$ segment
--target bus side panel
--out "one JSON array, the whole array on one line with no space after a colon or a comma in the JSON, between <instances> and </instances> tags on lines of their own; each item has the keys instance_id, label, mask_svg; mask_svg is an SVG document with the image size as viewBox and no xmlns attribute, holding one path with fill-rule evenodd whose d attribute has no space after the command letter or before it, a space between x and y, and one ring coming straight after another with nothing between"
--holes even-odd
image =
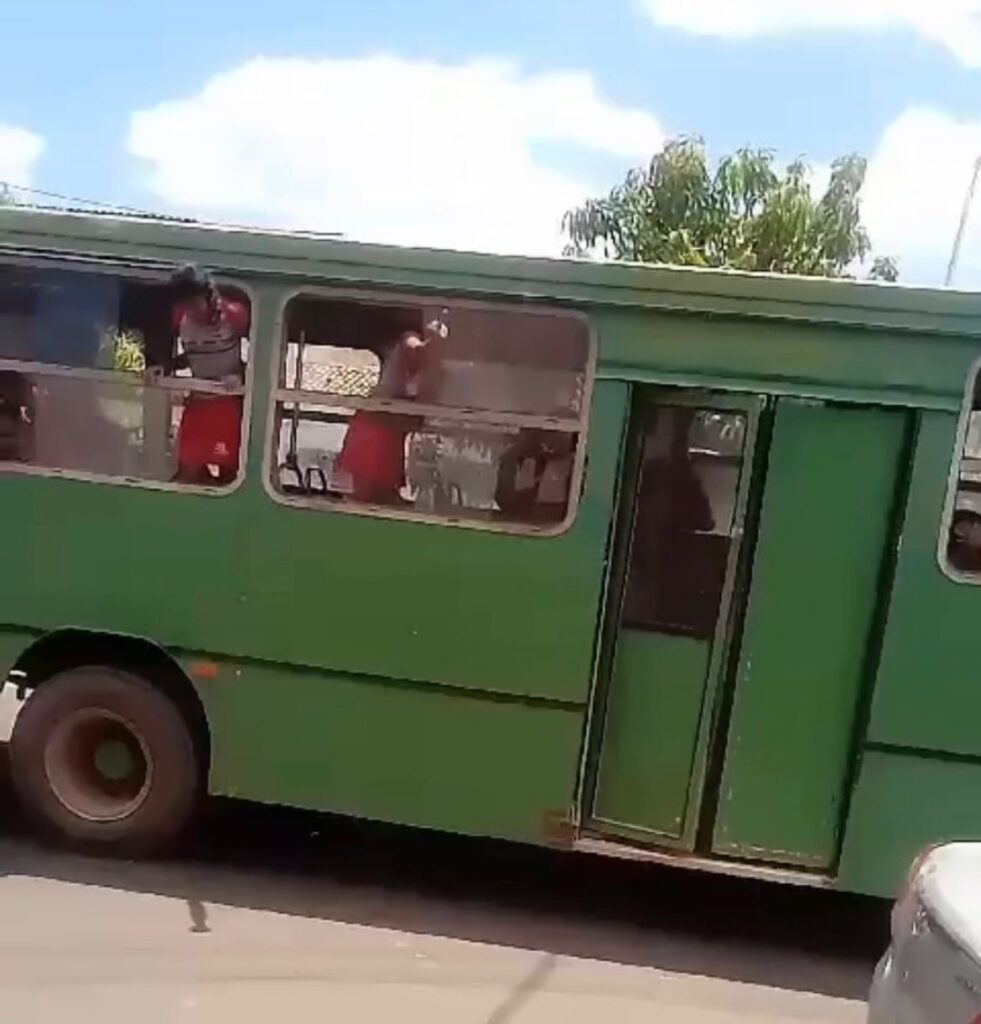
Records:
<instances>
[{"instance_id":1,"label":"bus side panel","mask_svg":"<svg viewBox=\"0 0 981 1024\"><path fill-rule=\"evenodd\" d=\"M785 323L765 325L752 318L712 318L708 327L702 315L619 310L603 314L609 337L604 337L603 364L609 373L616 371L636 380L647 380L652 372L676 384L711 386L725 382L745 390L772 393L832 394L845 400L871 400L890 392L956 401L962 396L964 380L978 351L962 337L906 331L858 330L852 325ZM670 338L671 344L651 345L651 337Z\"/></svg>"},{"instance_id":2,"label":"bus side panel","mask_svg":"<svg viewBox=\"0 0 981 1024\"><path fill-rule=\"evenodd\" d=\"M961 839L981 839L981 816L978 799L981 792L981 764L919 755L870 750L865 753L858 784L853 800L838 879L841 888L886 897L896 896L916 856L930 843Z\"/></svg>"},{"instance_id":3,"label":"bus side panel","mask_svg":"<svg viewBox=\"0 0 981 1024\"><path fill-rule=\"evenodd\" d=\"M208 496L61 478L0 472L0 506L9 540L0 553L0 568L5 585L0 591L0 623L5 627L26 627L41 633L67 626L144 636L167 647L200 650L235 651L248 640L243 618L247 608L242 598L243 557L250 543L245 531L249 496L242 490L230 495Z\"/></svg>"},{"instance_id":4,"label":"bus side panel","mask_svg":"<svg viewBox=\"0 0 981 1024\"><path fill-rule=\"evenodd\" d=\"M212 732L211 793L470 834L542 842L569 816L583 728L583 712L420 687L300 671L225 663L215 681L199 684Z\"/></svg>"},{"instance_id":5,"label":"bus side panel","mask_svg":"<svg viewBox=\"0 0 981 1024\"><path fill-rule=\"evenodd\" d=\"M77 627L146 637L164 647L336 671L585 703L588 695L627 392L623 382L601 382L593 402L586 483L575 524L559 537L532 537L350 514L331 509L286 508L272 499L261 483L265 403L257 397L248 481L235 494L210 496L42 476L0 473L0 503L9 540L0 555L5 587L0 593L0 626L48 630Z\"/></svg>"},{"instance_id":6,"label":"bus side panel","mask_svg":"<svg viewBox=\"0 0 981 1024\"><path fill-rule=\"evenodd\" d=\"M937 552L944 502L955 445L957 416L951 413L929 412L922 414L904 526L867 739L878 744L981 757L981 593L980 585L952 580L940 568Z\"/></svg>"},{"instance_id":7,"label":"bus side panel","mask_svg":"<svg viewBox=\"0 0 981 1024\"><path fill-rule=\"evenodd\" d=\"M981 839L981 730L981 629L981 587L953 580L941 570L937 555L943 508L956 441L957 417L954 413L926 412L921 415L902 536L861 771L849 815L840 870L840 883L846 888L883 895L894 895L915 855L928 843L956 839Z\"/></svg>"},{"instance_id":8,"label":"bus side panel","mask_svg":"<svg viewBox=\"0 0 981 1024\"><path fill-rule=\"evenodd\" d=\"M607 826L637 829L678 839L682 831L709 667L710 641L625 629L618 640L613 679L606 713L593 817Z\"/></svg>"},{"instance_id":9,"label":"bus side panel","mask_svg":"<svg viewBox=\"0 0 981 1024\"><path fill-rule=\"evenodd\" d=\"M877 408L825 406L782 399L777 406L721 788L714 843L717 852L824 868L836 858L854 734L895 499L898 472L906 435L906 414Z\"/></svg>"},{"instance_id":10,"label":"bus side panel","mask_svg":"<svg viewBox=\"0 0 981 1024\"><path fill-rule=\"evenodd\" d=\"M592 407L585 486L574 525L559 537L535 537L352 514L339 510L284 507L263 494L255 501L250 522L249 581L243 600L248 622L242 642L251 657L330 671L422 682L584 704L589 690L628 389L626 383L602 381L596 388Z\"/></svg>"}]
</instances>

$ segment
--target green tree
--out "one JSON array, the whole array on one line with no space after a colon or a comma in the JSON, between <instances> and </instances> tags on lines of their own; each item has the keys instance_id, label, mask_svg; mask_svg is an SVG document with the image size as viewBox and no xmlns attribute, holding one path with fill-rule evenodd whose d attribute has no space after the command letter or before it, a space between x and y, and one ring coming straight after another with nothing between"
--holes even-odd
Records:
<instances>
[{"instance_id":1,"label":"green tree","mask_svg":"<svg viewBox=\"0 0 981 1024\"><path fill-rule=\"evenodd\" d=\"M605 197L591 200L564 215L563 228L569 239L567 252L573 255L601 254L614 259L829 277L848 277L870 257L870 241L860 217L860 192L865 180L866 160L854 154L835 160L824 196L812 195L807 163L797 159L779 174L772 150L744 149L723 158L712 172L702 139L685 137L672 140L643 168L634 169ZM873 260L869 277L894 281L899 273L894 259L879 256Z\"/></svg>"},{"instance_id":2,"label":"green tree","mask_svg":"<svg viewBox=\"0 0 981 1024\"><path fill-rule=\"evenodd\" d=\"M104 333L98 359L98 367L124 372L142 374L146 371L145 348L143 339L139 332L110 329Z\"/></svg>"}]
</instances>

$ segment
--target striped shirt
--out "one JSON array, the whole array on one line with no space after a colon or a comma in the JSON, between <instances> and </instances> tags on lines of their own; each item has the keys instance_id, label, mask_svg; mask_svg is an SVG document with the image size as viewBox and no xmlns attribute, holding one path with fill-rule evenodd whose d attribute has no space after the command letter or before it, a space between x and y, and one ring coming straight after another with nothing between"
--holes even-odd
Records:
<instances>
[{"instance_id":1,"label":"striped shirt","mask_svg":"<svg viewBox=\"0 0 981 1024\"><path fill-rule=\"evenodd\" d=\"M222 381L232 376L241 380L243 373L241 343L248 331L248 313L239 303L222 301L220 317L213 322L201 323L184 313L180 318L178 333L186 361L194 377L203 380Z\"/></svg>"}]
</instances>

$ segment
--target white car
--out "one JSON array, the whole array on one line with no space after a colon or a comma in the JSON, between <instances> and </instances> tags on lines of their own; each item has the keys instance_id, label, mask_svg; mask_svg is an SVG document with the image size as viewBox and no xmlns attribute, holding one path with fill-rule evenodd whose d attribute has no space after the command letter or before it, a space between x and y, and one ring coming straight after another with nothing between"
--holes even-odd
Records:
<instances>
[{"instance_id":1,"label":"white car","mask_svg":"<svg viewBox=\"0 0 981 1024\"><path fill-rule=\"evenodd\" d=\"M942 845L927 850L914 865L906 885L892 912L892 944L877 969L869 1001L869 1024L981 1024L981 842Z\"/></svg>"}]
</instances>

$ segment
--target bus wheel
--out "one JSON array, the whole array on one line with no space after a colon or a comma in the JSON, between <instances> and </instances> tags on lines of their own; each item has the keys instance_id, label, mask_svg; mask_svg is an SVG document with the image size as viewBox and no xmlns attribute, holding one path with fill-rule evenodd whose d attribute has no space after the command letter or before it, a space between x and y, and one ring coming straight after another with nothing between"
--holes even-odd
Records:
<instances>
[{"instance_id":1,"label":"bus wheel","mask_svg":"<svg viewBox=\"0 0 981 1024\"><path fill-rule=\"evenodd\" d=\"M54 839L89 852L138 857L159 852L175 840L191 816L199 791L199 770L192 734L177 707L151 684L135 675L109 667L93 666L62 672L39 686L19 712L10 744L11 769L14 787L25 810L38 827Z\"/></svg>"}]
</instances>

